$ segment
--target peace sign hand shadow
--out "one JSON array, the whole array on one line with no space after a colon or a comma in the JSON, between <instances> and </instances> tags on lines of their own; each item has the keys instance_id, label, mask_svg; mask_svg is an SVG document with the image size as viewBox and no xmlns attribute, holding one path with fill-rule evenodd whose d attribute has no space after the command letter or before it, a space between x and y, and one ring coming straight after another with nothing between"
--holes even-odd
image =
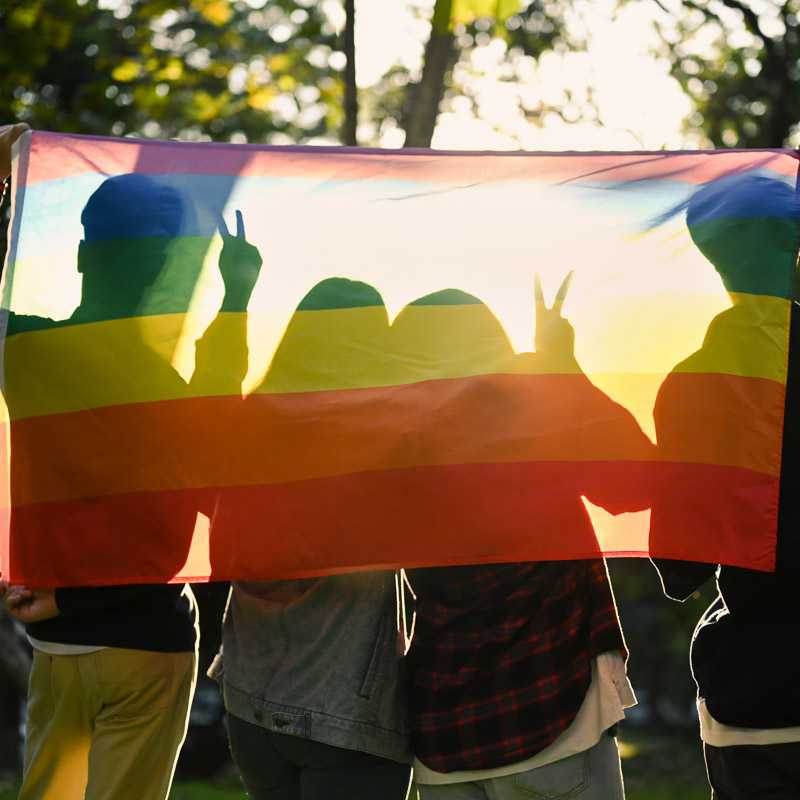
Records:
<instances>
[{"instance_id":1,"label":"peace sign hand shadow","mask_svg":"<svg viewBox=\"0 0 800 800\"><path fill-rule=\"evenodd\" d=\"M561 313L566 296L574 274L572 270L567 273L557 292L552 306L548 308L545 303L540 277L536 273L534 289L536 317L535 322L535 349L537 354L555 362L574 361L574 329L568 320L563 317Z\"/></svg>"},{"instance_id":2,"label":"peace sign hand shadow","mask_svg":"<svg viewBox=\"0 0 800 800\"><path fill-rule=\"evenodd\" d=\"M225 289L225 294L221 311L245 311L258 278L263 261L258 249L246 241L245 229L241 211L236 209L236 232L235 236L230 233L222 215L218 214L218 225L220 234L223 240L223 246L219 260L219 267Z\"/></svg>"}]
</instances>

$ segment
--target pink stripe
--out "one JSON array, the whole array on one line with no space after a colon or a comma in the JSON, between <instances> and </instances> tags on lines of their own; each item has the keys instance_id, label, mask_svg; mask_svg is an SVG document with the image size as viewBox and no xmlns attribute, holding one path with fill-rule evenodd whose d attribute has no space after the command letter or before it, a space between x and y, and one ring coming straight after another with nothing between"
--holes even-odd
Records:
<instances>
[{"instance_id":1,"label":"pink stripe","mask_svg":"<svg viewBox=\"0 0 800 800\"><path fill-rule=\"evenodd\" d=\"M381 179L440 182L467 182L536 181L562 183L573 181L622 181L662 179L698 184L735 172L762 167L790 177L797 173L797 153L787 150L751 150L597 153L489 152L367 149L336 147L284 147L143 140L34 132L28 184L89 173L112 175L136 171L145 174L195 173L240 176L299 177L346 180Z\"/></svg>"}]
</instances>

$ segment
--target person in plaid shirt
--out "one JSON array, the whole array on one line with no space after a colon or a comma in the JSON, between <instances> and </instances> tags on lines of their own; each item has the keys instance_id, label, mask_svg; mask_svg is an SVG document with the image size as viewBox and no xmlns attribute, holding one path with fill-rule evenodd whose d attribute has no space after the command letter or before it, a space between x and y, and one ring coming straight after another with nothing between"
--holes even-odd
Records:
<instances>
[{"instance_id":1,"label":"person in plaid shirt","mask_svg":"<svg viewBox=\"0 0 800 800\"><path fill-rule=\"evenodd\" d=\"M574 792L592 776L592 784L581 797L611 800L624 797L615 739L605 734L624 716L624 708L635 703L625 672L626 650L603 560L584 560L418 570L410 576L417 596L417 616L410 657L411 714L416 778L423 800L501 799L514 796L515 786L542 792Z\"/></svg>"},{"instance_id":2,"label":"person in plaid shirt","mask_svg":"<svg viewBox=\"0 0 800 800\"><path fill-rule=\"evenodd\" d=\"M518 797L580 797L584 800L623 800L624 792L614 726L636 701L625 673L627 653L604 560L599 559L454 567L414 570L409 574L416 597L415 629L409 654L410 703L415 782L423 800L501 800ZM541 535L554 535L559 528L568 537L582 537L600 551L580 494L616 513L649 507L646 479L632 473L630 481L609 481L599 474L582 476L558 521L541 519ZM571 275L566 276L552 308L547 308L537 279L536 353L521 357L574 361L572 327L560 313ZM601 403L604 421L616 425L621 450L642 452L653 448L630 414L586 382L585 391L591 403Z\"/></svg>"}]
</instances>

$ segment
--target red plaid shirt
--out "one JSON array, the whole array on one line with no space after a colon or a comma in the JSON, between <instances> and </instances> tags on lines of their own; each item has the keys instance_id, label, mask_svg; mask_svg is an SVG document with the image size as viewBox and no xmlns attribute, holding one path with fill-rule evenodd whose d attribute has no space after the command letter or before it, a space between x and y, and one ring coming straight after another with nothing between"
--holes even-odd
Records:
<instances>
[{"instance_id":1,"label":"red plaid shirt","mask_svg":"<svg viewBox=\"0 0 800 800\"><path fill-rule=\"evenodd\" d=\"M410 653L412 730L415 754L426 766L441 772L495 768L525 760L547 747L572 723L590 685L592 659L605 651L626 651L605 566L602 559L418 570L410 576L417 595L417 619Z\"/></svg>"}]
</instances>

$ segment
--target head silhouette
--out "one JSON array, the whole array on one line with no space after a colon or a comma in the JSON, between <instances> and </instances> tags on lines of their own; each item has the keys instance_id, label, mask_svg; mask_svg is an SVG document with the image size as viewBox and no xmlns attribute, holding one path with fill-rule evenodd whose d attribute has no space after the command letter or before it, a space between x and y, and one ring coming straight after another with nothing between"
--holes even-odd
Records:
<instances>
[{"instance_id":1,"label":"head silhouette","mask_svg":"<svg viewBox=\"0 0 800 800\"><path fill-rule=\"evenodd\" d=\"M504 328L490 308L477 297L460 289L448 288L416 299L402 310L393 323L393 350L407 367L408 377L416 380L436 378L461 377L466 374L492 372L512 357L514 352Z\"/></svg>"},{"instance_id":2,"label":"head silhouette","mask_svg":"<svg viewBox=\"0 0 800 800\"><path fill-rule=\"evenodd\" d=\"M287 326L263 383L276 391L295 391L300 387L346 388L363 386L365 374L374 379L386 366L386 341L389 329L388 315L381 295L375 288L363 282L336 277L323 280L312 287L301 301ZM325 313L332 311L342 312L338 314Z\"/></svg>"},{"instance_id":3,"label":"head silhouette","mask_svg":"<svg viewBox=\"0 0 800 800\"><path fill-rule=\"evenodd\" d=\"M692 196L687 205L687 225L693 242L714 266L728 291L758 294L781 294L785 291L791 292L793 272L798 250L798 222L800 218L800 200L794 190L781 180L757 174L742 174L724 177L706 185Z\"/></svg>"},{"instance_id":4,"label":"head silhouette","mask_svg":"<svg viewBox=\"0 0 800 800\"><path fill-rule=\"evenodd\" d=\"M170 242L180 234L184 217L184 203L179 193L173 188L160 184L146 175L127 174L106 179L89 199L81 215L84 237L79 248L78 269L83 275L82 307L98 305L97 312L119 313L136 310L148 286L152 285L165 265Z\"/></svg>"}]
</instances>

